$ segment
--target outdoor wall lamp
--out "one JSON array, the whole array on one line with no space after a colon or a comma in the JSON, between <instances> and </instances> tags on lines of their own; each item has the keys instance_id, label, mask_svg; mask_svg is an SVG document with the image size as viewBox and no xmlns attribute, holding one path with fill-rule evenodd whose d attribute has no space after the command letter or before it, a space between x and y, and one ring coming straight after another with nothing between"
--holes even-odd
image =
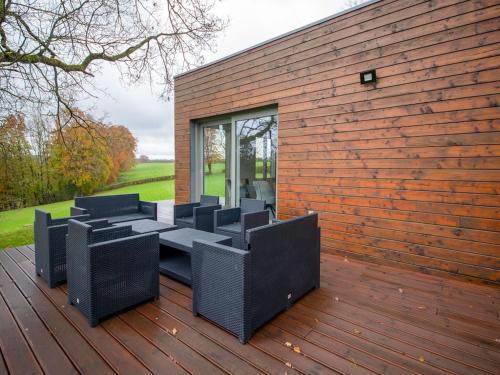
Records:
<instances>
[{"instance_id":1,"label":"outdoor wall lamp","mask_svg":"<svg viewBox=\"0 0 500 375\"><path fill-rule=\"evenodd\" d=\"M361 84L364 84L376 82L376 71L374 70L370 70L368 71L367 71L360 73L360 78Z\"/></svg>"}]
</instances>

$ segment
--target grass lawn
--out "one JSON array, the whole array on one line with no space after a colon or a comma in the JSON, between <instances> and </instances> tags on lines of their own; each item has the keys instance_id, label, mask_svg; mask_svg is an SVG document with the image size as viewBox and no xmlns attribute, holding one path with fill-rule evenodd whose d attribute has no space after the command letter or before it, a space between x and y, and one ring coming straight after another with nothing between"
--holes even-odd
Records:
<instances>
[{"instance_id":1,"label":"grass lawn","mask_svg":"<svg viewBox=\"0 0 500 375\"><path fill-rule=\"evenodd\" d=\"M131 170L121 173L118 179L117 183L141 180L149 178L160 177L165 176L174 175L174 162L150 162L148 163L139 163L134 166Z\"/></svg>"},{"instance_id":2,"label":"grass lawn","mask_svg":"<svg viewBox=\"0 0 500 375\"><path fill-rule=\"evenodd\" d=\"M225 195L225 171L224 173L225 163L216 163L212 165L212 174L208 175L208 174L205 175L205 179L204 194L217 196L224 197ZM205 173L208 173L208 168L205 164Z\"/></svg>"},{"instance_id":3,"label":"grass lawn","mask_svg":"<svg viewBox=\"0 0 500 375\"><path fill-rule=\"evenodd\" d=\"M69 208L74 204L72 199L67 201L59 202L45 205L30 207L8 211L0 212L0 249L4 248L34 243L33 227L34 215L35 208L39 208L52 213L53 218L64 217L69 216ZM174 199L175 193L175 180L161 181L124 187L100 193L96 195L107 195L133 193L139 193L141 200L154 201L168 199Z\"/></svg>"}]
</instances>

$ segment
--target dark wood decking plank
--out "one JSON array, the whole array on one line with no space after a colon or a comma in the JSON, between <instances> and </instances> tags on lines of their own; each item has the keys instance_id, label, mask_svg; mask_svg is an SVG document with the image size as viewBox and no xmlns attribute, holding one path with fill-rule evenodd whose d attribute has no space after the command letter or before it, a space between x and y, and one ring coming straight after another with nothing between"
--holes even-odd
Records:
<instances>
[{"instance_id":1,"label":"dark wood decking plank","mask_svg":"<svg viewBox=\"0 0 500 375\"><path fill-rule=\"evenodd\" d=\"M224 374L228 373L218 366L214 364L221 353L214 350L216 346L211 341L204 342L193 335L189 335L189 327L185 326L179 322L161 324L160 317L153 318L153 321L136 311L130 311L120 315L121 319L189 372L193 374ZM215 360L203 357L196 349L208 351L209 356L213 350L216 354ZM186 333L188 337L183 337Z\"/></svg>"},{"instance_id":2,"label":"dark wood decking plank","mask_svg":"<svg viewBox=\"0 0 500 375\"><path fill-rule=\"evenodd\" d=\"M326 276L331 276L341 274L347 278L342 280L349 280L364 285L380 286L381 290L388 292L398 293L400 288L408 292L407 295L416 301L428 304L434 303L442 308L451 310L465 306L469 307L462 313L476 316L479 314L488 320L493 319L497 320L499 307L494 295L499 294L493 288L485 287L490 290L489 297L482 295L475 295L474 298L468 296L454 294L450 294L445 284L426 290L424 286L414 285L417 283L401 280L397 280L388 274L379 274L349 266L351 272L346 272L345 266L332 262L333 266L325 269Z\"/></svg>"},{"instance_id":3,"label":"dark wood decking plank","mask_svg":"<svg viewBox=\"0 0 500 375\"><path fill-rule=\"evenodd\" d=\"M273 323L285 331L293 330L298 325L303 324L308 328L315 328L304 337L309 341L316 343L326 348L333 346L332 342L341 341L352 347L367 352L360 359L361 363L370 355L376 356L379 364L388 361L402 368L406 368L408 372L423 373L440 373L439 369L459 373L465 371L469 374L486 374L487 372L476 367L471 367L463 363L458 363L428 350L418 348L406 343L374 333L364 327L352 325L342 326L342 321L336 320L325 323L320 315L317 322L310 315L298 314L290 312Z\"/></svg>"},{"instance_id":4,"label":"dark wood decking plank","mask_svg":"<svg viewBox=\"0 0 500 375\"><path fill-rule=\"evenodd\" d=\"M394 270L402 275L396 278L390 271L394 268L368 264L322 253L322 288L307 295L290 309L259 330L248 345L240 345L236 338L203 318L193 317L191 313L191 288L161 276L161 297L159 301L142 305L133 310L104 322L100 327L89 329L83 316L74 309L66 306L65 286L51 290L34 273L34 254L32 246L19 248L9 255L25 274L15 276L21 280L28 278L47 296L54 305L101 354L106 351L96 338L88 338L98 332L121 348L118 358L125 352L145 371L144 365L154 372L160 369L160 358L168 358L176 371L186 370L191 373L241 372L245 368L271 373L362 373L392 373L439 374L441 370L458 374L496 374L500 364L500 354L494 345L480 345L484 333L497 327L497 289L466 284L464 289L459 288L462 283L407 271ZM301 348L300 354L285 346L286 340ZM474 304L472 310L462 311L457 308ZM429 314L434 309L439 309L438 314ZM426 312L417 307L426 305ZM230 358L237 360L231 367ZM170 333L174 327L177 331L175 335Z\"/></svg>"},{"instance_id":5,"label":"dark wood decking plank","mask_svg":"<svg viewBox=\"0 0 500 375\"><path fill-rule=\"evenodd\" d=\"M372 308L386 311L390 310L404 315L406 319L412 320L416 324L427 326L431 320L436 330L442 330L459 332L494 350L500 350L500 346L495 345L494 338L492 334L500 329L495 323L490 323L476 319L457 314L453 315L445 306L441 307L433 302L430 298L428 303L421 301L415 301L409 296L412 292L402 289L402 293L396 292L389 293L375 286L365 286L355 282L349 282L345 280L339 280L338 276L331 276L325 275L322 279L322 288L319 293L323 296L327 296L334 293L346 295L348 290L352 298L361 298L365 304L370 305ZM468 306L462 306L463 310ZM423 306L423 310L418 308Z\"/></svg>"},{"instance_id":6,"label":"dark wood decking plank","mask_svg":"<svg viewBox=\"0 0 500 375\"><path fill-rule=\"evenodd\" d=\"M352 364L340 357L333 358L333 355L325 355L324 351L318 350L320 359L307 356L298 360L303 368L297 366L297 370L308 372L315 366L307 362L315 362L319 365L318 367L323 372L329 373L329 371L340 372L344 371L352 366ZM178 293L171 289L169 293L165 291L162 296L168 296L169 301L176 303L184 309L187 314L190 314L191 300L184 295ZM297 355L305 355L294 352L285 346L285 341L280 342L276 342L277 345L281 345L290 351L289 356L294 357ZM265 351L269 354L276 358L282 358L274 353ZM274 343L270 343L269 347L276 347ZM297 362L297 357L293 359ZM288 361L284 361L285 365ZM249 343L252 344L252 339ZM236 338L235 339L235 343L237 343ZM277 351L281 353L281 350Z\"/></svg>"},{"instance_id":7,"label":"dark wood decking plank","mask_svg":"<svg viewBox=\"0 0 500 375\"><path fill-rule=\"evenodd\" d=\"M281 345L288 347L286 343L293 344L290 348L291 363L295 363L298 357L296 357L302 355L316 362L320 363L333 370L342 373L351 373L355 367L356 373L365 374L380 373L385 373L389 375L398 373L397 368L388 364L384 364L382 360L378 363L368 356L362 361L357 359L353 349L342 343L326 347L307 340L291 331L282 330L271 322L259 330L259 333ZM300 351L298 354L294 349Z\"/></svg>"},{"instance_id":8,"label":"dark wood decking plank","mask_svg":"<svg viewBox=\"0 0 500 375\"><path fill-rule=\"evenodd\" d=\"M471 374L475 373L475 368L484 372L488 371L492 374L496 373L497 364L493 361L471 355L469 353L444 346L430 340L421 338L395 328L389 328L381 321L374 320L361 322L357 324L352 322L353 318L350 313L346 316L335 312L331 315L314 310L300 304L296 304L288 312L276 320L277 324L295 328L297 324L296 317L308 328L309 332L315 330L320 332L329 331L329 326L341 330L346 333L358 335L381 346L405 353L414 358L424 357L426 362L444 368L457 368L469 366Z\"/></svg>"},{"instance_id":9,"label":"dark wood decking plank","mask_svg":"<svg viewBox=\"0 0 500 375\"><path fill-rule=\"evenodd\" d=\"M208 364L214 363L226 373L234 373L240 371L250 374L262 374L262 372L230 351L207 338L180 320L174 318L165 312L152 305L139 306L138 310L143 318L150 320L166 330L171 330L176 329L176 339L180 340L193 351L204 357Z\"/></svg>"},{"instance_id":10,"label":"dark wood decking plank","mask_svg":"<svg viewBox=\"0 0 500 375\"><path fill-rule=\"evenodd\" d=\"M325 267L324 274L328 281L332 277L336 278L335 285L339 282L347 282L356 283L356 286L383 291L388 294L396 295L401 298L406 298L414 305L420 305L437 306L443 311L456 311L458 308L464 315L472 317L482 317L485 323L492 322L497 324L500 329L500 324L498 321L499 307L494 298L499 293L491 289L490 298L480 296L479 299L473 298L460 298L456 296L448 296L443 293L443 286L438 290L431 290L426 292L416 287L411 283L388 281L389 277L382 275L375 277L367 274L367 271L350 268L351 272L346 272L342 265L335 264L335 267ZM340 272L343 276L340 281L336 277ZM405 293L398 293L401 288Z\"/></svg>"},{"instance_id":11,"label":"dark wood decking plank","mask_svg":"<svg viewBox=\"0 0 500 375\"><path fill-rule=\"evenodd\" d=\"M69 374L76 374L78 373L71 361L48 330L44 323L37 315L16 285L9 277L4 268L8 268L9 258L4 250L0 254L0 293L9 307L17 323L21 329L44 372L50 373Z\"/></svg>"},{"instance_id":12,"label":"dark wood decking plank","mask_svg":"<svg viewBox=\"0 0 500 375\"><path fill-rule=\"evenodd\" d=\"M0 294L0 348L7 367L12 374L43 374L43 372L19 328L6 303L2 296Z\"/></svg>"},{"instance_id":13,"label":"dark wood decking plank","mask_svg":"<svg viewBox=\"0 0 500 375\"><path fill-rule=\"evenodd\" d=\"M33 264L35 264L35 260L34 245L27 245L25 246L17 247L17 250L27 257Z\"/></svg>"},{"instance_id":14,"label":"dark wood decking plank","mask_svg":"<svg viewBox=\"0 0 500 375\"><path fill-rule=\"evenodd\" d=\"M4 360L1 348L1 344L0 347L0 375L8 375L8 370ZM1 335L1 331L0 333Z\"/></svg>"},{"instance_id":15,"label":"dark wood decking plank","mask_svg":"<svg viewBox=\"0 0 500 375\"><path fill-rule=\"evenodd\" d=\"M337 288L331 289L335 295L356 305L364 307L378 313L405 321L418 326L453 337L467 341L496 352L500 350L500 345L495 342L494 332L483 327L458 321L439 315L439 312L434 311L418 310L416 305L405 306L400 298L388 296L382 292L376 292L367 291L362 288L354 288L352 283L347 285L339 280ZM329 281L326 277L322 279L322 288L318 296L318 300L328 299L332 296L326 292L334 283L334 280ZM334 303L331 299L329 303Z\"/></svg>"},{"instance_id":16,"label":"dark wood decking plank","mask_svg":"<svg viewBox=\"0 0 500 375\"><path fill-rule=\"evenodd\" d=\"M32 307L40 318L48 328L49 332L53 335L66 354L77 368L79 372L97 372L100 374L113 374L115 373L105 361L81 335L75 328L57 309L45 295L33 282L18 266L24 257L19 253L14 251L9 251L10 259L4 256L2 259L3 266L6 270L12 279L16 280L16 284L26 299L29 300Z\"/></svg>"},{"instance_id":17,"label":"dark wood decking plank","mask_svg":"<svg viewBox=\"0 0 500 375\"><path fill-rule=\"evenodd\" d=\"M67 295L59 288L50 289L44 281L39 277L35 275L35 266L30 262L23 262L19 264L23 270L51 300L58 309L75 327L86 339L117 372L122 373L145 374L151 374L151 372L132 354L112 336L106 330L99 326L93 328L89 327L88 323L84 316L77 310L67 305Z\"/></svg>"},{"instance_id":18,"label":"dark wood decking plank","mask_svg":"<svg viewBox=\"0 0 500 375\"><path fill-rule=\"evenodd\" d=\"M430 293L435 292L454 298L463 298L469 301L476 301L480 304L484 297L500 301L500 295L496 292L497 288L493 286L485 285L479 285L462 281L444 278L416 272L412 272L394 267L363 262L349 257L347 265L340 256L327 253L323 253L322 259L332 263L338 267L347 266L353 272L360 270L366 274L379 277L385 280L390 280L410 288L419 289Z\"/></svg>"},{"instance_id":19,"label":"dark wood decking plank","mask_svg":"<svg viewBox=\"0 0 500 375\"><path fill-rule=\"evenodd\" d=\"M456 368L457 366L454 362L440 356L436 356L430 352L416 348L411 344L407 344L403 342L395 340L391 338L386 336L380 335L378 337L382 343L384 341L386 346L388 341L394 341L394 343L391 350L395 350L397 351L402 347L406 349L414 354L413 359L418 361L416 366L420 366L419 359L422 355L418 353L427 353L424 357L429 358L431 364L441 368ZM163 283L168 285L173 288L177 291L179 295L168 295L177 303L186 308L190 307L190 300L187 294L189 293L190 289L180 284L178 284L170 280L166 279ZM298 322L296 321L287 325L285 324L280 327L284 330L289 330L292 326L295 330L294 333L297 333ZM476 358L469 356L474 362L477 369L477 371L481 371L478 366L483 362L480 358ZM399 361L404 363L399 365L409 364L414 365L406 361L411 361L411 357L408 358L404 357L403 358L399 357ZM289 311L280 315L277 321L283 317L289 316L289 314L293 314L294 307ZM426 339L422 339L421 344L425 348L433 344L430 342ZM443 353L447 354L452 349L441 345L440 349ZM464 354L467 359L468 353L464 352L459 352L456 359L463 358ZM392 357L389 351L389 354L383 356L379 356L379 358L388 359ZM363 358L367 358L365 354L361 355L359 363L363 363ZM317 311L310 309L308 312L311 316ZM488 364L490 364L490 370L494 365L491 361L485 365L488 369ZM302 332L304 339L309 331ZM471 375L475 371L474 366L470 371ZM401 332L403 337L407 337L407 333ZM296 306L300 306L302 304L299 302ZM382 365L384 360L379 360ZM341 351L337 352L340 356ZM396 354L396 360L399 354ZM356 327L353 323L352 327ZM352 328L352 332L354 332L354 328ZM425 365L421 367L425 369ZM393 362L398 363L398 360ZM319 293L316 291L312 293ZM390 344L388 348L391 348ZM393 328L388 331L390 332ZM427 371L432 371L432 369Z\"/></svg>"},{"instance_id":20,"label":"dark wood decking plank","mask_svg":"<svg viewBox=\"0 0 500 375\"><path fill-rule=\"evenodd\" d=\"M188 374L188 372L181 367L159 349L144 338L117 316L104 321L100 324L104 329L112 335L119 341L145 365L149 369L156 374Z\"/></svg>"},{"instance_id":21,"label":"dark wood decking plank","mask_svg":"<svg viewBox=\"0 0 500 375\"><path fill-rule=\"evenodd\" d=\"M162 312L167 315L184 323L209 339L218 345L233 353L240 358L248 362L262 371L271 374L280 373L297 374L297 371L287 367L285 362L278 360L272 356L250 345L242 345L238 342L237 338L207 321L193 316L191 312L162 296L160 300L151 305L142 306L138 308L140 312L151 317L157 316L164 316Z\"/></svg>"},{"instance_id":22,"label":"dark wood decking plank","mask_svg":"<svg viewBox=\"0 0 500 375\"><path fill-rule=\"evenodd\" d=\"M313 345L309 345L307 349L308 354L302 353L295 353L292 348L287 348L292 352L289 354L292 358L296 355L305 355L309 359L320 363L331 370L341 372L352 370L354 363L348 359L345 358L334 353L328 353L323 349ZM183 285L173 282L165 282L170 285L170 287L176 289L171 289L173 293L165 293L168 298L180 306L189 311L191 304L191 299L185 295L187 287ZM274 340L280 345L285 346L285 343L290 340L278 340ZM358 371L369 373L372 371L367 371L361 367L356 367ZM267 335L269 338L274 339L274 335ZM299 341L297 340L289 339L292 341Z\"/></svg>"},{"instance_id":23,"label":"dark wood decking plank","mask_svg":"<svg viewBox=\"0 0 500 375\"><path fill-rule=\"evenodd\" d=\"M462 353L467 353L471 356L477 357L475 361L479 361L485 359L493 363L498 363L499 359L495 353L475 345L462 339L457 339L419 327L409 322L402 321L391 316L388 316L371 311L352 303L346 299L335 300L335 296L331 296L330 299L323 299L313 298L308 295L303 298L298 305L310 314L311 317L318 318L323 315L329 315L331 319L335 320L340 318L369 329L376 330L381 332L386 335L396 335L402 339L410 339L422 344L427 347L437 344L437 351L445 354L455 350L458 356Z\"/></svg>"}]
</instances>

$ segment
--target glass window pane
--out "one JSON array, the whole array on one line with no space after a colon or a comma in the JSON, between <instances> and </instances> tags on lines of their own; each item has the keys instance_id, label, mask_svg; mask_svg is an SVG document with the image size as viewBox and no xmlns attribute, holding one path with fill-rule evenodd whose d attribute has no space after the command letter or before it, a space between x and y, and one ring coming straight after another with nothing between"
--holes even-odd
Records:
<instances>
[{"instance_id":1,"label":"glass window pane","mask_svg":"<svg viewBox=\"0 0 500 375\"><path fill-rule=\"evenodd\" d=\"M276 200L276 180L277 120L275 115L236 121L236 125L237 145L239 153L239 162L236 167L239 168L239 188L240 198L253 198L265 200L273 212L275 212Z\"/></svg>"},{"instance_id":2,"label":"glass window pane","mask_svg":"<svg viewBox=\"0 0 500 375\"><path fill-rule=\"evenodd\" d=\"M203 187L204 194L219 196L222 204L230 204L230 193L231 189L230 168L231 160L230 145L231 139L230 134L231 128L230 124L220 125L203 128L203 166L204 170Z\"/></svg>"}]
</instances>

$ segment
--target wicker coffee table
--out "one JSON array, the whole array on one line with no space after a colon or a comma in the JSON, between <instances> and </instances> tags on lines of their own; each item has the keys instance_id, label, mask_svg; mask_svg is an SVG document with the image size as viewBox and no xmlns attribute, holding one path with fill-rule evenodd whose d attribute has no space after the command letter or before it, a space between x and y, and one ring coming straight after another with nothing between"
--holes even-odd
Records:
<instances>
[{"instance_id":1,"label":"wicker coffee table","mask_svg":"<svg viewBox=\"0 0 500 375\"><path fill-rule=\"evenodd\" d=\"M144 220L139 220L123 222L114 224L114 226L126 226L130 225L132 227L132 231L136 234L143 234L152 232L156 232L160 233L170 231L177 229L177 225L173 225L160 222L154 220L146 219L142 219Z\"/></svg>"},{"instance_id":2,"label":"wicker coffee table","mask_svg":"<svg viewBox=\"0 0 500 375\"><path fill-rule=\"evenodd\" d=\"M230 246L232 245L232 239L225 236L189 228L181 229L160 233L160 262L159 267L160 273L180 281L191 286L191 251L194 240L203 240Z\"/></svg>"}]
</instances>

